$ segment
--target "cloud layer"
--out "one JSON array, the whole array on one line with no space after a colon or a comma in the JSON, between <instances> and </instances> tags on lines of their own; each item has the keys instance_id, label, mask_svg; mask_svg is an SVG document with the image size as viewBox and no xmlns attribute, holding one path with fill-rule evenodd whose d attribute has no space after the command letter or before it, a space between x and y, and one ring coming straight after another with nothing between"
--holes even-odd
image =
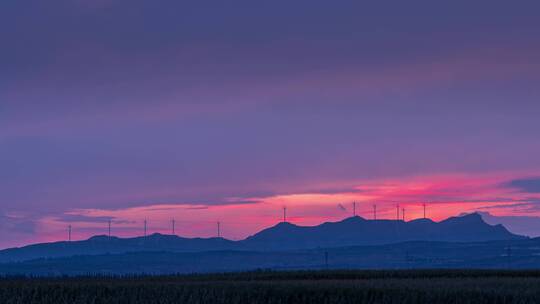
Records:
<instances>
[{"instance_id":1,"label":"cloud layer","mask_svg":"<svg viewBox=\"0 0 540 304\"><path fill-rule=\"evenodd\" d=\"M308 0L259 3L244 1L235 4L192 1L158 3L139 0L30 2L7 1L0 11L0 189L0 204L8 234L0 234L1 247L37 240L60 238L68 221L83 229L80 238L101 231L102 221L109 217L126 224L124 234L135 234L141 217L160 205L187 211L196 223L182 231L190 235L211 235L217 217L231 224L231 237L242 237L276 220L275 210L287 202L299 222L312 223L344 216L338 205L375 200L387 204L431 201L448 202L437 217L462 212L453 207L505 203L520 204L534 201L538 190L534 180L520 180L540 173L539 144L540 88L540 25L537 0L510 4L506 1L454 1L442 4L416 0L399 3L344 1L337 3ZM33 229L23 231L13 214L20 216ZM510 188L498 189L487 176L501 184L514 180ZM166 213L155 218L166 232ZM233 209L238 218L220 213ZM441 182L436 176L447 178L449 184ZM521 210L505 209L508 215ZM468 177L456 182L452 176Z\"/></svg>"}]
</instances>

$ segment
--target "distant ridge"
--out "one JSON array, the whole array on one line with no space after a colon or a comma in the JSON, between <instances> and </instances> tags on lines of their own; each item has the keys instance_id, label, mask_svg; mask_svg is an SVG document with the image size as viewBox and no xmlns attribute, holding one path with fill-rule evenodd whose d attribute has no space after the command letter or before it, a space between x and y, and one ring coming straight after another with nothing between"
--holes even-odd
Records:
<instances>
[{"instance_id":1,"label":"distant ridge","mask_svg":"<svg viewBox=\"0 0 540 304\"><path fill-rule=\"evenodd\" d=\"M418 219L407 222L392 220L367 220L357 216L349 218L339 222L328 222L314 227L303 227L288 223L280 223L273 227L264 230L242 241L249 248L255 248L269 250L301 249L306 248L351 246L364 245L379 245L410 241L472 242L500 240L522 239L526 237L513 234L501 225L492 226L484 222L480 214L474 213L458 217L452 217L440 222L435 222L429 219Z\"/></svg>"},{"instance_id":2,"label":"distant ridge","mask_svg":"<svg viewBox=\"0 0 540 304\"><path fill-rule=\"evenodd\" d=\"M116 254L134 252L164 251L173 252L190 252L220 250L235 249L235 242L222 238L187 238L171 235L165 235L156 233L145 237L123 238L105 236L105 235L94 236L86 240L69 242L65 241L50 243L45 243L35 244L19 248L13 248L0 251L0 263L12 262L29 260L41 258L53 258L85 255Z\"/></svg>"},{"instance_id":3,"label":"distant ridge","mask_svg":"<svg viewBox=\"0 0 540 304\"><path fill-rule=\"evenodd\" d=\"M513 234L501 225L491 226L484 222L479 214L475 213L459 217L452 217L440 222L434 222L428 219L418 219L407 222L392 220L367 220L357 216L348 218L338 222L327 222L320 225L307 227L284 222L263 230L241 241L233 241L222 238L185 238L171 235L153 234L146 237L124 238L101 236L95 236L83 241L62 242L35 244L20 248L13 248L0 251L0 263L23 261L42 258L54 258L87 255L118 254L134 252L201 252L226 250L247 251L276 251L353 246L380 245L412 241L469 242L479 242L501 240L514 240L525 239L525 237Z\"/></svg>"}]
</instances>

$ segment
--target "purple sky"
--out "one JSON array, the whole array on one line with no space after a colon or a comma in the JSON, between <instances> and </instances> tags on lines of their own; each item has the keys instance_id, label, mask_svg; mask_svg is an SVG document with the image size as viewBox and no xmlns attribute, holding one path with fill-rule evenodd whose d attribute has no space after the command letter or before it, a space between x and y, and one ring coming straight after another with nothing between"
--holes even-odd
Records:
<instances>
[{"instance_id":1,"label":"purple sky","mask_svg":"<svg viewBox=\"0 0 540 304\"><path fill-rule=\"evenodd\" d=\"M237 2L106 0L4 1L0 8L0 248L56 237L73 216L100 210L99 214L121 210L134 210L143 218L142 208L157 205L247 205L255 209L281 195L313 193L347 193L363 184L391 180L406 184L419 178L424 182L431 176L464 176L473 180L494 178L521 191L504 193L505 203L527 203L534 222L539 189L533 186L540 174L540 3L536 1L451 1L444 3L429 1L379 1L369 4L358 1L301 1ZM489 180L489 191L482 192L482 204L499 200L501 195ZM234 237L255 232L253 227L236 227ZM79 219L80 225L114 216ZM200 224L185 234L206 233ZM498 215L517 216L512 209L506 208ZM84 236L100 232L87 226ZM534 184L510 184L522 178ZM433 200L427 193L414 199ZM455 196L438 198L442 201L456 200ZM287 201L293 206L302 202Z\"/></svg>"}]
</instances>

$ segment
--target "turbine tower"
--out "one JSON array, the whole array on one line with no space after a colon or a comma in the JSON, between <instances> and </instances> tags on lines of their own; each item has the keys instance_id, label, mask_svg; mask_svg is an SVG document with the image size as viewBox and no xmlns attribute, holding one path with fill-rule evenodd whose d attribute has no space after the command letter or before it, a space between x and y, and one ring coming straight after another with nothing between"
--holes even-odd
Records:
<instances>
[{"instance_id":1,"label":"turbine tower","mask_svg":"<svg viewBox=\"0 0 540 304\"><path fill-rule=\"evenodd\" d=\"M402 216L404 223L405 221L405 208L403 208L402 211Z\"/></svg>"},{"instance_id":2,"label":"turbine tower","mask_svg":"<svg viewBox=\"0 0 540 304\"><path fill-rule=\"evenodd\" d=\"M373 219L376 220L377 218L376 214L377 210L377 205L374 204L373 207Z\"/></svg>"},{"instance_id":3,"label":"turbine tower","mask_svg":"<svg viewBox=\"0 0 540 304\"><path fill-rule=\"evenodd\" d=\"M71 242L72 238L72 227L71 223L68 227L68 241Z\"/></svg>"},{"instance_id":4,"label":"turbine tower","mask_svg":"<svg viewBox=\"0 0 540 304\"><path fill-rule=\"evenodd\" d=\"M399 213L399 204L396 205L396 210L397 214L396 212L396 218L398 222L400 220Z\"/></svg>"},{"instance_id":5,"label":"turbine tower","mask_svg":"<svg viewBox=\"0 0 540 304\"><path fill-rule=\"evenodd\" d=\"M356 217L356 202L353 202L353 216Z\"/></svg>"},{"instance_id":6,"label":"turbine tower","mask_svg":"<svg viewBox=\"0 0 540 304\"><path fill-rule=\"evenodd\" d=\"M221 230L220 228L221 224L218 220L217 225L217 237L220 238L221 236Z\"/></svg>"},{"instance_id":7,"label":"turbine tower","mask_svg":"<svg viewBox=\"0 0 540 304\"><path fill-rule=\"evenodd\" d=\"M144 237L148 236L147 235L147 221L145 218L144 223Z\"/></svg>"},{"instance_id":8,"label":"turbine tower","mask_svg":"<svg viewBox=\"0 0 540 304\"><path fill-rule=\"evenodd\" d=\"M174 218L173 218L171 222L172 226L172 235L175 235L175 224L176 222Z\"/></svg>"},{"instance_id":9,"label":"turbine tower","mask_svg":"<svg viewBox=\"0 0 540 304\"><path fill-rule=\"evenodd\" d=\"M111 238L111 221L109 218L108 223L108 237Z\"/></svg>"},{"instance_id":10,"label":"turbine tower","mask_svg":"<svg viewBox=\"0 0 540 304\"><path fill-rule=\"evenodd\" d=\"M423 218L426 219L426 205L427 204L423 203Z\"/></svg>"},{"instance_id":11,"label":"turbine tower","mask_svg":"<svg viewBox=\"0 0 540 304\"><path fill-rule=\"evenodd\" d=\"M286 223L287 222L286 219L286 213L287 207L283 207L283 222Z\"/></svg>"}]
</instances>

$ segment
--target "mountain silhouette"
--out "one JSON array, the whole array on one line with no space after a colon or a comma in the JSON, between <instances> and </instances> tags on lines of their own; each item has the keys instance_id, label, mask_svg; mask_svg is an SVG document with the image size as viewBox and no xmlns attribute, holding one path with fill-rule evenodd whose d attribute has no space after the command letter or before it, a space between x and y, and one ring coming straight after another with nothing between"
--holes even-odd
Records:
<instances>
[{"instance_id":1,"label":"mountain silhouette","mask_svg":"<svg viewBox=\"0 0 540 304\"><path fill-rule=\"evenodd\" d=\"M501 225L492 226L485 223L479 214L474 213L459 217L452 217L440 222L435 222L429 219L418 219L407 222L392 220L367 220L357 216L349 218L339 222L328 222L314 227L304 227L285 222L264 230L244 240L243 245L250 249L275 250L302 249L306 248L352 246L361 245L379 245L411 241L472 242L519 239L523 237L511 233Z\"/></svg>"},{"instance_id":2,"label":"mountain silhouette","mask_svg":"<svg viewBox=\"0 0 540 304\"><path fill-rule=\"evenodd\" d=\"M125 238L111 237L102 235L92 237L86 240L80 241L45 243L31 245L20 248L13 248L0 251L0 263L30 260L41 258L53 258L83 255L116 254L122 253L156 251L183 252L190 252L220 250L234 249L236 244L232 241L222 238L185 238L172 235L165 235L156 233L145 237Z\"/></svg>"},{"instance_id":3,"label":"mountain silhouette","mask_svg":"<svg viewBox=\"0 0 540 304\"><path fill-rule=\"evenodd\" d=\"M19 248L8 249L0 251L0 263L15 262L43 258L54 258L87 255L116 254L139 252L201 252L231 250L240 251L279 251L354 246L381 245L412 241L467 242L479 242L501 240L514 240L525 239L525 237L513 234L501 225L491 226L484 222L479 214L475 213L459 217L454 217L438 222L427 219L418 219L407 222L392 220L367 220L356 216L337 222L329 222L314 226L300 226L285 222L263 230L243 240L233 241L222 238L185 238L171 235L153 234L146 237L122 238L103 236L96 236L84 241L62 242L37 244Z\"/></svg>"}]
</instances>

